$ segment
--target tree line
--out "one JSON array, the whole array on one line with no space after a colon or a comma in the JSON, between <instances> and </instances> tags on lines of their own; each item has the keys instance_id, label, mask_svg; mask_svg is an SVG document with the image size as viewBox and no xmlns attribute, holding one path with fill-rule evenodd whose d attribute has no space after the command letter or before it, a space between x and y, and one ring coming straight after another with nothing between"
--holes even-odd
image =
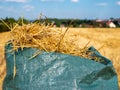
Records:
<instances>
[{"instance_id":1,"label":"tree line","mask_svg":"<svg viewBox=\"0 0 120 90\"><path fill-rule=\"evenodd\" d=\"M96 20L82 19L83 20L77 19L61 19L53 18L49 18L38 20L39 19L33 20L28 20L24 18L20 18L16 20L17 19L11 18L6 17L5 19L1 19L8 25L11 26L15 23L17 23L21 25L22 23L22 22L26 24L34 22L40 22L45 21L47 23L53 23L55 27L75 27L73 28L77 27L86 28L91 28L89 27L94 28L99 28L97 27L102 28L106 28L109 26L105 23L107 22L101 22L103 23L99 22L96 22ZM0 32L10 31L9 30L7 26L6 28L6 26L1 20L0 22ZM116 27L120 27L118 20L112 18L112 21L118 26Z\"/></svg>"}]
</instances>

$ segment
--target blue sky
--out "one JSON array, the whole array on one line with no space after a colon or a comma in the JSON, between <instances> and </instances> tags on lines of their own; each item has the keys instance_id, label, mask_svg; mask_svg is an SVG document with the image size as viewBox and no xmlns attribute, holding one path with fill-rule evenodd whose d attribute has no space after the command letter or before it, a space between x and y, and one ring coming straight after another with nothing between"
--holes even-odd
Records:
<instances>
[{"instance_id":1,"label":"blue sky","mask_svg":"<svg viewBox=\"0 0 120 90\"><path fill-rule=\"evenodd\" d=\"M115 18L120 18L120 0L0 0L0 18L11 17L17 18L22 17L24 17L28 19L35 19L40 15L38 14L42 13L49 18L64 18L81 19L108 19L112 17Z\"/></svg>"}]
</instances>

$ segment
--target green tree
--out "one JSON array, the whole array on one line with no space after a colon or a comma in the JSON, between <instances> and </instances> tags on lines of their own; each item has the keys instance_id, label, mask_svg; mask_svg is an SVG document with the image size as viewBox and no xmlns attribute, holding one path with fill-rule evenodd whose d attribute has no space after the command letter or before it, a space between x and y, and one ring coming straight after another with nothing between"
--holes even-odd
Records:
<instances>
[{"instance_id":1,"label":"green tree","mask_svg":"<svg viewBox=\"0 0 120 90\"><path fill-rule=\"evenodd\" d=\"M27 19L23 18L19 18L17 21L19 25L22 25L24 22L24 24L28 24L29 22Z\"/></svg>"}]
</instances>

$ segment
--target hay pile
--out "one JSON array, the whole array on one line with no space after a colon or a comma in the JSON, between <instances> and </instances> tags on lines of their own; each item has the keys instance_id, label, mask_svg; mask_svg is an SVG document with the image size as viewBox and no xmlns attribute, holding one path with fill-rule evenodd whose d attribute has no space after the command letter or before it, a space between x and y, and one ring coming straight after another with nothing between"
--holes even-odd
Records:
<instances>
[{"instance_id":1,"label":"hay pile","mask_svg":"<svg viewBox=\"0 0 120 90\"><path fill-rule=\"evenodd\" d=\"M94 59L98 61L101 61L95 58L97 57L91 57L91 52L88 52L88 48L87 45L83 48L82 49L76 45L72 39L68 37L66 37L67 31L70 29L63 30L59 28L54 28L54 25L52 23L40 22L38 23L36 22L28 24L24 24L23 21L21 25L20 25L17 23L14 24L12 28L10 27L3 21L10 30L11 38L10 40L13 45L13 47L12 51L17 51L19 47L20 48L23 50L26 46L28 48L32 47L49 52L58 52L66 54L71 54L76 56L80 56L85 58Z\"/></svg>"}]
</instances>

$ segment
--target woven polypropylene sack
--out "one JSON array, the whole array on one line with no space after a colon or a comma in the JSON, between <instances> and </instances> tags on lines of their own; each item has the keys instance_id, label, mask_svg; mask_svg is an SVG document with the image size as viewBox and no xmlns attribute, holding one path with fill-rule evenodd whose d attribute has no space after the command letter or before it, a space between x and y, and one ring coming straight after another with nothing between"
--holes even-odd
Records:
<instances>
[{"instance_id":1,"label":"woven polypropylene sack","mask_svg":"<svg viewBox=\"0 0 120 90\"><path fill-rule=\"evenodd\" d=\"M17 52L10 52L8 51L12 49L11 45L12 46L11 44L7 45L6 44L5 51L7 53L5 53L7 69L7 74L4 81L3 86L3 90L118 90L118 81L116 73L112 64L111 61L101 55L100 54L99 52L92 47L91 47L90 51L94 50L94 52L93 56L95 56L99 57L103 59L104 63L95 62L94 60L86 59L88 58L83 58L78 56L74 56L66 54L57 53L55 52L51 52L39 51L38 49L34 48L24 48L23 50L19 49L18 50ZM35 52L40 52L39 54L34 57L33 56L37 53ZM14 71L14 67L16 67L16 74Z\"/></svg>"}]
</instances>

